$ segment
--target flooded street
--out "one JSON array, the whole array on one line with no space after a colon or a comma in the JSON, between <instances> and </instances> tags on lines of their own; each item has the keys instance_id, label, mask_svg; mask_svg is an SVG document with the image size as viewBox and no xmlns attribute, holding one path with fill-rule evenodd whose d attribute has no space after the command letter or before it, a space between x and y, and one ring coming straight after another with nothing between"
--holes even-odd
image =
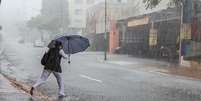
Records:
<instances>
[{"instance_id":1,"label":"flooded street","mask_svg":"<svg viewBox=\"0 0 201 101\"><path fill-rule=\"evenodd\" d=\"M69 96L73 98L74 97L75 101L139 101L201 101L201 81L173 75L163 74L153 70L145 70L141 69L149 66L144 64L163 66L168 66L167 63L160 62L153 60L139 59L121 55L114 56L110 56L111 60L106 61L102 61L103 57L101 52L86 52L72 56L72 63L68 64L66 60L62 61L63 74L65 85L65 93ZM24 45L12 43L6 42L5 54L7 58L11 63L6 65L9 67L1 67L1 70L6 74L15 77L17 80L26 82L32 85L40 76L43 68L40 64L40 59L43 53L44 49L42 48L35 48L30 44ZM49 96L56 97L57 92L57 84L55 79L52 74L45 84L39 87L39 89ZM12 45L18 46L14 48ZM26 54L31 52L33 54ZM121 57L121 59L117 58ZM127 60L127 62L124 61Z\"/></svg>"},{"instance_id":2,"label":"flooded street","mask_svg":"<svg viewBox=\"0 0 201 101\"><path fill-rule=\"evenodd\" d=\"M201 6L201 0L0 0L0 101L201 101Z\"/></svg>"}]
</instances>

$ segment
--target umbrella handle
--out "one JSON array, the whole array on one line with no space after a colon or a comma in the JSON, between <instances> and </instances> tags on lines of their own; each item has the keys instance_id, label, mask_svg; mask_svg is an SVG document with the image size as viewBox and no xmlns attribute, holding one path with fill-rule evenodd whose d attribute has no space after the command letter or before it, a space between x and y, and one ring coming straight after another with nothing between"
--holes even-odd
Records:
<instances>
[{"instance_id":1,"label":"umbrella handle","mask_svg":"<svg viewBox=\"0 0 201 101\"><path fill-rule=\"evenodd\" d=\"M70 64L71 63L70 58L70 54L68 54L68 64Z\"/></svg>"},{"instance_id":2,"label":"umbrella handle","mask_svg":"<svg viewBox=\"0 0 201 101\"><path fill-rule=\"evenodd\" d=\"M70 54L68 54L68 64L70 64L71 63L70 58ZM69 37L67 37L68 43L68 52L70 52L69 49Z\"/></svg>"}]
</instances>

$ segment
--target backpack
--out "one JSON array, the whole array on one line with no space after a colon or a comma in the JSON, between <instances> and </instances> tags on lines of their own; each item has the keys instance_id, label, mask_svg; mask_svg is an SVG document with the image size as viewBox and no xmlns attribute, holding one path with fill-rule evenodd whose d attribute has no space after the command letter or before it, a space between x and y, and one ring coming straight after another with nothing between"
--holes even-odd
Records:
<instances>
[{"instance_id":1,"label":"backpack","mask_svg":"<svg viewBox=\"0 0 201 101\"><path fill-rule=\"evenodd\" d=\"M47 55L44 54L44 63L45 69L51 70L57 72L61 72L61 68L60 64L61 60L61 55L59 53L59 49L56 49L53 48L49 49L48 53L46 53Z\"/></svg>"},{"instance_id":2,"label":"backpack","mask_svg":"<svg viewBox=\"0 0 201 101\"><path fill-rule=\"evenodd\" d=\"M41 60L41 64L45 66L48 60L49 56L49 50L47 53L46 51Z\"/></svg>"}]
</instances>

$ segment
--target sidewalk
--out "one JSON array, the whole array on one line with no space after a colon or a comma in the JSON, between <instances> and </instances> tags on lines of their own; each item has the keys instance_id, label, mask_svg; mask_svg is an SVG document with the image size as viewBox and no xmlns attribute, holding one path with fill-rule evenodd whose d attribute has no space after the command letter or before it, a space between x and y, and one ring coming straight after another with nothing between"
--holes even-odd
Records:
<instances>
[{"instance_id":1,"label":"sidewalk","mask_svg":"<svg viewBox=\"0 0 201 101\"><path fill-rule=\"evenodd\" d=\"M107 63L113 65L120 65L122 68L140 70L148 72L152 72L156 73L172 75L185 77L198 80L201 80L201 70L200 66L201 64L195 63L191 63L191 67L185 67L179 66L175 64L173 64L166 62L158 60L152 59L140 58L136 58L132 56L126 55L119 55L114 54L106 56L108 57L107 61L104 61L104 56L98 57L97 60L102 63Z\"/></svg>"},{"instance_id":2,"label":"sidewalk","mask_svg":"<svg viewBox=\"0 0 201 101\"><path fill-rule=\"evenodd\" d=\"M19 90L13 86L9 80L7 79L0 73L0 101L29 101L31 100L31 96L24 92ZM2 43L0 46L0 63L1 65L1 61L3 58L3 54L2 56L3 50ZM1 70L1 66L0 68Z\"/></svg>"},{"instance_id":3,"label":"sidewalk","mask_svg":"<svg viewBox=\"0 0 201 101\"><path fill-rule=\"evenodd\" d=\"M19 90L15 88L11 85L10 81L8 81L5 77L0 74L0 101L29 101L31 100L31 96L22 91Z\"/></svg>"},{"instance_id":4,"label":"sidewalk","mask_svg":"<svg viewBox=\"0 0 201 101\"><path fill-rule=\"evenodd\" d=\"M113 65L118 65L122 66L122 68L132 69L143 70L143 71L156 72L167 71L167 68L169 68L171 64L167 62L151 59L142 58L138 58L128 55L124 55L112 54L108 54L107 59L107 61L104 61L104 56L98 57L97 59L99 62L106 63Z\"/></svg>"},{"instance_id":5,"label":"sidewalk","mask_svg":"<svg viewBox=\"0 0 201 101\"><path fill-rule=\"evenodd\" d=\"M0 68L0 101L56 101L56 100L42 93L41 91L35 90L34 96L31 96L29 93L30 88L31 90L31 86L27 84L24 82L23 82L16 80L15 76L10 74L8 71L5 70L9 69L8 66L5 65L10 65L5 61L7 60L1 60L0 62L4 61L2 62L6 63L4 65L0 65L8 69L6 69L3 71L4 70ZM3 73L3 74L1 73L2 71ZM6 76L6 77L4 76L5 74ZM8 76L10 77L7 77Z\"/></svg>"}]
</instances>

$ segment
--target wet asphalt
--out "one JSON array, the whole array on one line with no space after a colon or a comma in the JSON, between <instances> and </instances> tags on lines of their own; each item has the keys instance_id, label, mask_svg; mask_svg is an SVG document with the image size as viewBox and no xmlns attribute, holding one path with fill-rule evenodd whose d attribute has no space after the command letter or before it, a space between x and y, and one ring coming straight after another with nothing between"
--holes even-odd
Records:
<instances>
[{"instance_id":1,"label":"wet asphalt","mask_svg":"<svg viewBox=\"0 0 201 101\"><path fill-rule=\"evenodd\" d=\"M102 61L103 59L103 53L99 52L86 52L71 56L71 64L67 64L67 60L62 60L63 77L65 84L65 92L69 99L69 97L74 101L201 101L201 84L200 80L196 80L188 78L173 75L169 75L157 72L151 71L141 70L147 66L160 65L153 62L141 59L134 59L130 62L126 56L121 57L121 59L115 59L119 61L108 60L109 62ZM40 59L44 52L44 48L36 48L29 44L20 45L15 43L5 42L8 47L5 48L5 59L11 63L7 63L5 68L1 68L1 71L8 75L12 76L17 78L17 80L23 81L29 84L33 84L41 74L43 68L40 64ZM42 90L46 94L53 97L57 97L58 88L56 80L52 74L45 84L41 85L38 89Z\"/></svg>"}]
</instances>

